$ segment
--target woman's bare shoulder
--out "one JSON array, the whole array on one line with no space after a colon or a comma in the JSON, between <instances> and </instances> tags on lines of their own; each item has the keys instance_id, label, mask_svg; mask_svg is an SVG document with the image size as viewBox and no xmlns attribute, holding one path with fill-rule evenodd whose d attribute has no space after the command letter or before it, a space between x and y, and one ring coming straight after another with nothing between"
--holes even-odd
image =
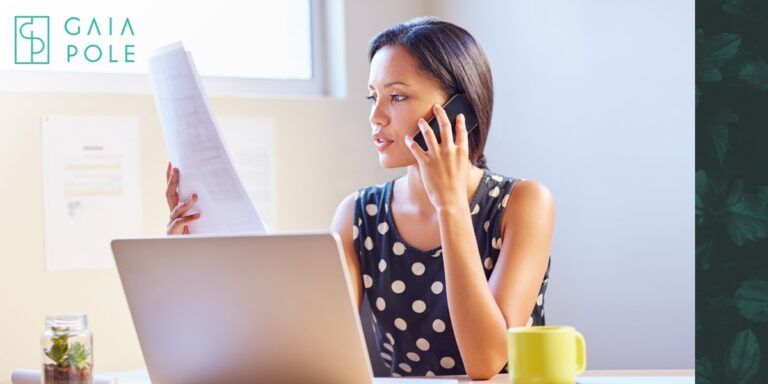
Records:
<instances>
[{"instance_id":1,"label":"woman's bare shoulder","mask_svg":"<svg viewBox=\"0 0 768 384\"><path fill-rule=\"evenodd\" d=\"M521 178L516 181L509 195L503 219L505 228L510 224L519 224L526 225L526 223L539 222L550 222L554 220L555 201L552 192L541 182L534 180Z\"/></svg>"}]
</instances>

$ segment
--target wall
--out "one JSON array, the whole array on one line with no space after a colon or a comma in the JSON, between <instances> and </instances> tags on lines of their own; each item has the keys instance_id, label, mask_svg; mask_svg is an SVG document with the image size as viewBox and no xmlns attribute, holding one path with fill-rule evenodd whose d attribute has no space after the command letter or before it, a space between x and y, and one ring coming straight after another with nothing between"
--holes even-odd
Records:
<instances>
[{"instance_id":1,"label":"wall","mask_svg":"<svg viewBox=\"0 0 768 384\"><path fill-rule=\"evenodd\" d=\"M587 340L590 369L694 368L694 2L690 0L664 1L559 0L550 2L486 0L477 1L437 0L430 4L436 15L465 27L479 40L492 65L496 94L494 117L486 152L490 168L500 173L542 181L554 194L557 207L550 282L545 301L547 324L571 324L583 332Z\"/></svg>"}]
</instances>

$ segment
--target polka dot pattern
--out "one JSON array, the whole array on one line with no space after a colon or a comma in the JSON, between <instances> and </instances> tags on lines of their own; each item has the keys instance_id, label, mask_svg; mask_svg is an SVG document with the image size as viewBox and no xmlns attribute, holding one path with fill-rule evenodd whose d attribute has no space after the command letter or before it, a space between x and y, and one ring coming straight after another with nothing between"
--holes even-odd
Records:
<instances>
[{"instance_id":1,"label":"polka dot pattern","mask_svg":"<svg viewBox=\"0 0 768 384\"><path fill-rule=\"evenodd\" d=\"M393 181L368 187L355 192L355 208L352 232L353 242L360 261L362 279L372 311L371 318L382 361L393 377L411 376L460 375L466 374L456 342L454 331L447 305L447 290L450 283L446 281L444 263L445 255L441 246L423 250L412 245L407 239L420 239L422 229L411 229L402 238L399 224L408 217L401 217L397 206L390 207L393 197ZM480 257L477 261L488 279L496 267L502 247L501 221L508 202L510 193L517 180L486 171L468 205L474 232L477 237ZM544 294L548 280L549 268L547 268L533 311L527 320L527 326L544 325Z\"/></svg>"},{"instance_id":2,"label":"polka dot pattern","mask_svg":"<svg viewBox=\"0 0 768 384\"><path fill-rule=\"evenodd\" d=\"M388 223L384 222L380 223L377 228L379 233L379 234L383 235L386 234L389 229Z\"/></svg>"},{"instance_id":3,"label":"polka dot pattern","mask_svg":"<svg viewBox=\"0 0 768 384\"><path fill-rule=\"evenodd\" d=\"M446 369L450 369L454 367L455 365L455 361L453 358L449 357L444 357L440 359L440 366Z\"/></svg>"},{"instance_id":4,"label":"polka dot pattern","mask_svg":"<svg viewBox=\"0 0 768 384\"><path fill-rule=\"evenodd\" d=\"M445 331L446 327L445 322L440 319L437 319L433 321L432 326L433 330L438 333L441 333Z\"/></svg>"},{"instance_id":5,"label":"polka dot pattern","mask_svg":"<svg viewBox=\"0 0 768 384\"><path fill-rule=\"evenodd\" d=\"M413 274L417 276L420 276L424 274L426 268L423 263L419 262L414 262L412 265L411 269Z\"/></svg>"},{"instance_id":6,"label":"polka dot pattern","mask_svg":"<svg viewBox=\"0 0 768 384\"><path fill-rule=\"evenodd\" d=\"M394 322L395 327L400 330L404 332L407 328L407 324L405 320L401 318L396 318Z\"/></svg>"},{"instance_id":7,"label":"polka dot pattern","mask_svg":"<svg viewBox=\"0 0 768 384\"><path fill-rule=\"evenodd\" d=\"M386 308L386 303L384 299L380 297L376 299L376 308L380 311L384 311Z\"/></svg>"},{"instance_id":8,"label":"polka dot pattern","mask_svg":"<svg viewBox=\"0 0 768 384\"><path fill-rule=\"evenodd\" d=\"M404 282L400 280L395 280L391 285L392 291L397 294L400 294L404 292L406 287Z\"/></svg>"}]
</instances>

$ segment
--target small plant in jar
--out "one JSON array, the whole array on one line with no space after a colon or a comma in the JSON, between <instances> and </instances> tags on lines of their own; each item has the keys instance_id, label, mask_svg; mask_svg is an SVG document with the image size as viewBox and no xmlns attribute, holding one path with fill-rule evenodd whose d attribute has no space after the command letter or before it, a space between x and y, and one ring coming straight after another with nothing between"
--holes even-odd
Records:
<instances>
[{"instance_id":1,"label":"small plant in jar","mask_svg":"<svg viewBox=\"0 0 768 384\"><path fill-rule=\"evenodd\" d=\"M90 333L84 325L85 321L83 315L82 326L70 327L51 325L57 323L49 318L47 322L48 326L43 336L43 346L44 359L43 368L44 384L91 384L93 363L91 347L92 341ZM58 323L66 322L71 320L65 320Z\"/></svg>"}]
</instances>

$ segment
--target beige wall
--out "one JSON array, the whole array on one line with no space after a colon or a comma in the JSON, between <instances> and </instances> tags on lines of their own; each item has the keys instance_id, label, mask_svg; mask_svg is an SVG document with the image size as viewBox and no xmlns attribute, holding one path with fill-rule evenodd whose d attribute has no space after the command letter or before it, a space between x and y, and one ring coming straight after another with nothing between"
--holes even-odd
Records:
<instances>
[{"instance_id":1,"label":"beige wall","mask_svg":"<svg viewBox=\"0 0 768 384\"><path fill-rule=\"evenodd\" d=\"M0 93L0 200L3 206L0 222L0 382L9 380L12 368L38 368L40 363L39 337L46 314L69 312L87 312L94 338L96 372L138 368L144 365L116 271L71 271L45 272L44 265L41 130L41 117L47 115L130 115L139 117L141 141L141 175L145 235L163 234L167 213L163 193L165 185L164 175L167 156L152 95L17 93ZM428 12L428 1L345 1L346 37L347 99L320 98L300 99L210 98L216 115L270 116L276 123L278 202L277 211L278 231L327 228L338 202L348 193L362 186L382 182L402 173L403 169L387 170L380 168L373 145L370 141L366 92L368 64L366 56L367 41L377 32L390 25Z\"/></svg>"}]
</instances>

